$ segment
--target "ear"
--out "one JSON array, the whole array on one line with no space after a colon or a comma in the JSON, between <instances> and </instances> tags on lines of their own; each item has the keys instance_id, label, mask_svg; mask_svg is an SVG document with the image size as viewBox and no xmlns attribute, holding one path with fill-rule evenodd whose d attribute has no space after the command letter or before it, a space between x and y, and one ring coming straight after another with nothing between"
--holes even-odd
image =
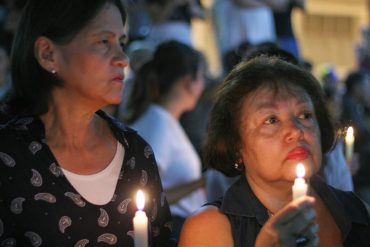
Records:
<instances>
[{"instance_id":1,"label":"ear","mask_svg":"<svg viewBox=\"0 0 370 247\"><path fill-rule=\"evenodd\" d=\"M56 58L56 52L54 43L48 38L43 36L39 36L35 42L34 47L34 54L36 59L40 65L42 67L49 72L54 71L57 69Z\"/></svg>"}]
</instances>

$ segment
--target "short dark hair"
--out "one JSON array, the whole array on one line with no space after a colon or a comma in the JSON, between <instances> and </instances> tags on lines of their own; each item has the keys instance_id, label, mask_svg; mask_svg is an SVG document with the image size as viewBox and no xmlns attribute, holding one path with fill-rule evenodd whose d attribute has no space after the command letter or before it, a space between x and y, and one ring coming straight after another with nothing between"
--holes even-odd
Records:
<instances>
[{"instance_id":1,"label":"short dark hair","mask_svg":"<svg viewBox=\"0 0 370 247\"><path fill-rule=\"evenodd\" d=\"M242 105L245 99L252 93L261 88L271 88L276 94L281 90L290 89L294 87L302 88L310 97L313 103L318 122L321 135L321 145L323 153L329 151L333 144L335 139L334 127L324 101L324 93L318 81L307 71L295 65L275 57L260 56L248 61L243 61L231 71L219 88L217 92L215 104L211 112L208 133L204 147L204 161L206 166L220 171L229 176L235 176L242 173L234 168L234 164L240 159L239 151L241 147L240 126Z\"/></svg>"},{"instance_id":2,"label":"short dark hair","mask_svg":"<svg viewBox=\"0 0 370 247\"><path fill-rule=\"evenodd\" d=\"M121 14L123 25L126 21L126 13L120 0L57 0L53 1L47 0L28 0L21 17L19 25L13 44L11 56L11 66L12 88L3 110L9 115L39 115L47 112L52 89L57 86L62 84L62 81L52 74L41 67L35 57L34 52L34 44L38 37L44 36L58 44L68 44L76 35L81 30L92 20L108 2L117 6Z\"/></svg>"}]
</instances>

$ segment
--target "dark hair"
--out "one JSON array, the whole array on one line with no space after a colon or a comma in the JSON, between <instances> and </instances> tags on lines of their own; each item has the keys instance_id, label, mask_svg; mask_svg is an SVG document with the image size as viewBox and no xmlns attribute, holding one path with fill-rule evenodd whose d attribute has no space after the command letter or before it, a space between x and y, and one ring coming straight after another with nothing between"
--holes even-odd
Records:
<instances>
[{"instance_id":1,"label":"dark hair","mask_svg":"<svg viewBox=\"0 0 370 247\"><path fill-rule=\"evenodd\" d=\"M363 83L368 76L368 75L365 71L361 70L357 71L355 71L350 73L345 80L346 92L347 94L351 94L354 89L354 88Z\"/></svg>"},{"instance_id":2,"label":"dark hair","mask_svg":"<svg viewBox=\"0 0 370 247\"><path fill-rule=\"evenodd\" d=\"M61 79L41 67L35 57L34 52L34 44L38 37L44 36L58 44L67 44L71 42L78 32L86 26L99 12L108 2L117 6L121 14L123 25L126 21L126 13L122 5L120 0L57 0L53 1L47 0L28 0L21 17L19 25L13 44L11 58L11 65L12 87L11 92L3 109L8 115L39 115L47 112L52 89L62 84Z\"/></svg>"},{"instance_id":3,"label":"dark hair","mask_svg":"<svg viewBox=\"0 0 370 247\"><path fill-rule=\"evenodd\" d=\"M182 77L189 74L195 79L203 60L202 54L187 45L186 45L177 41L169 41L159 45L154 53L153 58L142 66L139 70L134 80L133 88L127 104L128 117L124 121L131 124L143 114L151 102L159 102L164 97L165 97L177 80Z\"/></svg>"},{"instance_id":4,"label":"dark hair","mask_svg":"<svg viewBox=\"0 0 370 247\"><path fill-rule=\"evenodd\" d=\"M259 56L264 55L271 57L277 57L283 60L291 63L295 65L299 65L299 62L297 58L292 54L290 52L283 49L278 46L278 44L271 42L264 42L253 47L247 51L244 57L244 60L250 60L254 58Z\"/></svg>"},{"instance_id":5,"label":"dark hair","mask_svg":"<svg viewBox=\"0 0 370 247\"><path fill-rule=\"evenodd\" d=\"M204 161L206 166L219 170L228 176L235 176L242 173L234 168L234 164L240 159L239 152L241 145L241 141L239 128L241 116L241 112L242 104L249 95L260 88L271 88L276 94L281 90L291 90L295 87L302 88L310 97L313 103L318 122L321 135L321 145L323 152L327 152L332 146L335 138L334 129L327 109L324 102L324 95L321 87L317 80L307 71L295 65L275 57L260 56L248 61L242 62L230 72L218 89L216 101L211 113L208 134L204 147Z\"/></svg>"}]
</instances>

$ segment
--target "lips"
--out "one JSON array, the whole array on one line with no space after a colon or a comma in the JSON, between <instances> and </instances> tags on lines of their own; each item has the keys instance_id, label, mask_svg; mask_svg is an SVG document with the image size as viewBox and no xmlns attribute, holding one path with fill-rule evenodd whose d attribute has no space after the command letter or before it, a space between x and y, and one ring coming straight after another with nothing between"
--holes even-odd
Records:
<instances>
[{"instance_id":1,"label":"lips","mask_svg":"<svg viewBox=\"0 0 370 247\"><path fill-rule=\"evenodd\" d=\"M124 80L124 76L122 75L118 75L114 77L113 80L122 82Z\"/></svg>"},{"instance_id":2,"label":"lips","mask_svg":"<svg viewBox=\"0 0 370 247\"><path fill-rule=\"evenodd\" d=\"M310 153L309 152L306 148L300 147L298 147L289 152L286 159L289 160L304 160L308 157Z\"/></svg>"}]
</instances>

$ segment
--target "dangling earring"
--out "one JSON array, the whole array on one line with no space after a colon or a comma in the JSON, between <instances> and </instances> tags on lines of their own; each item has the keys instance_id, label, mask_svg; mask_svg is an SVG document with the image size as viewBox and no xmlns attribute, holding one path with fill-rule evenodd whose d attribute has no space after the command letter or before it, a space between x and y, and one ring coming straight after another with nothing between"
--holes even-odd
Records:
<instances>
[{"instance_id":1,"label":"dangling earring","mask_svg":"<svg viewBox=\"0 0 370 247\"><path fill-rule=\"evenodd\" d=\"M52 74L56 74L56 70L54 69L52 69L51 72Z\"/></svg>"}]
</instances>

